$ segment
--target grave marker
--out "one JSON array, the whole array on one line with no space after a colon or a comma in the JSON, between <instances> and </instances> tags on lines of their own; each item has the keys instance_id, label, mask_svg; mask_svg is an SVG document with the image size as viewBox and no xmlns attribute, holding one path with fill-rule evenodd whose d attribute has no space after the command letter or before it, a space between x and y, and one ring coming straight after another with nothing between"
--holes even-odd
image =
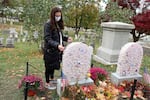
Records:
<instances>
[{"instance_id":1,"label":"grave marker","mask_svg":"<svg viewBox=\"0 0 150 100\"><path fill-rule=\"evenodd\" d=\"M4 47L3 40L5 39L1 37L0 40L0 47Z\"/></svg>"},{"instance_id":2,"label":"grave marker","mask_svg":"<svg viewBox=\"0 0 150 100\"><path fill-rule=\"evenodd\" d=\"M9 31L10 35L10 36L8 37L13 38L17 41L18 37L18 31L17 33L15 28L10 28L10 33Z\"/></svg>"},{"instance_id":3,"label":"grave marker","mask_svg":"<svg viewBox=\"0 0 150 100\"><path fill-rule=\"evenodd\" d=\"M121 81L128 80L138 79L142 78L142 75L139 74L139 70L140 70L141 63L143 56L143 51L142 46L137 43L131 42L126 44L121 48L121 50L119 56L117 65L117 69L115 73L112 73L111 77L112 83L116 84L117 86Z\"/></svg>"},{"instance_id":4,"label":"grave marker","mask_svg":"<svg viewBox=\"0 0 150 100\"><path fill-rule=\"evenodd\" d=\"M7 38L6 41L6 47L9 48L14 48L14 39L12 38Z\"/></svg>"},{"instance_id":5,"label":"grave marker","mask_svg":"<svg viewBox=\"0 0 150 100\"><path fill-rule=\"evenodd\" d=\"M97 51L97 53L98 54L94 55L94 60L95 60L104 64L108 65L117 64L118 58L119 53L121 48L124 44L128 43L129 36L129 32L130 33L133 28L134 30L134 25L120 22L105 22L101 24L101 25L103 29L102 44L100 44L100 46Z\"/></svg>"},{"instance_id":6,"label":"grave marker","mask_svg":"<svg viewBox=\"0 0 150 100\"><path fill-rule=\"evenodd\" d=\"M71 85L75 85L77 83L80 85L85 84L89 84L93 83L93 80L89 78L87 78L87 73L88 73L91 66L91 58L92 52L91 48L87 45L81 42L74 42L70 44L69 44L64 51L62 62L62 72L67 80L70 86ZM57 86L57 92L60 96L61 92L60 94L61 88L61 79L58 79L57 82L58 83Z\"/></svg>"}]
</instances>

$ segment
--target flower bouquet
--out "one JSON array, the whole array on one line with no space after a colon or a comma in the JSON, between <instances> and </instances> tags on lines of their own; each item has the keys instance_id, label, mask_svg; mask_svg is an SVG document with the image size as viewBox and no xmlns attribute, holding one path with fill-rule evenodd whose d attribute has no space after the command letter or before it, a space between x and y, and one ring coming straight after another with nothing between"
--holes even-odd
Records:
<instances>
[{"instance_id":1,"label":"flower bouquet","mask_svg":"<svg viewBox=\"0 0 150 100\"><path fill-rule=\"evenodd\" d=\"M103 81L107 78L108 74L106 70L102 68L98 67L92 67L90 70L91 77L97 86L99 85L99 81Z\"/></svg>"},{"instance_id":2,"label":"flower bouquet","mask_svg":"<svg viewBox=\"0 0 150 100\"><path fill-rule=\"evenodd\" d=\"M34 75L27 75L29 76L24 76L19 83L19 86L17 87L25 89L26 88L26 84L29 84L27 85L28 91L28 96L34 96L38 90L42 90L44 87L43 82L41 78Z\"/></svg>"},{"instance_id":3,"label":"flower bouquet","mask_svg":"<svg viewBox=\"0 0 150 100\"><path fill-rule=\"evenodd\" d=\"M118 98L123 99L130 99L131 95L132 85L133 87L134 82L132 81L128 81L126 80L122 82L115 88L119 88L118 89L120 93L120 97ZM140 99L141 100L145 100L143 91L144 87L144 84L139 81L137 81L135 90L133 98L139 100Z\"/></svg>"}]
</instances>

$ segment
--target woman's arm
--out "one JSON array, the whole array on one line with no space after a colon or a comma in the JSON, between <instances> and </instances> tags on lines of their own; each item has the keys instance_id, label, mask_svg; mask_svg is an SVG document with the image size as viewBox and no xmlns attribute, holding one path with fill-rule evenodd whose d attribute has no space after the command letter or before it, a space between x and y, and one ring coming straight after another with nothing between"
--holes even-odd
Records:
<instances>
[{"instance_id":1,"label":"woman's arm","mask_svg":"<svg viewBox=\"0 0 150 100\"><path fill-rule=\"evenodd\" d=\"M73 41L72 37L64 36L63 34L63 41L65 41L71 43Z\"/></svg>"},{"instance_id":2,"label":"woman's arm","mask_svg":"<svg viewBox=\"0 0 150 100\"><path fill-rule=\"evenodd\" d=\"M53 34L51 30L50 29L50 24L48 23L47 22L44 26L44 39L48 45L49 46L56 48L58 48L59 42L56 41L52 39L52 34Z\"/></svg>"}]
</instances>

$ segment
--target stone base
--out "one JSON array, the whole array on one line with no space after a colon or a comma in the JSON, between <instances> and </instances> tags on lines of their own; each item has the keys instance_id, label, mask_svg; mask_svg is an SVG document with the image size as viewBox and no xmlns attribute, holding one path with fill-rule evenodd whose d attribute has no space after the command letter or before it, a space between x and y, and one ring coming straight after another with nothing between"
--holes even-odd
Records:
<instances>
[{"instance_id":1,"label":"stone base","mask_svg":"<svg viewBox=\"0 0 150 100\"><path fill-rule=\"evenodd\" d=\"M94 83L92 79L91 78L87 78L89 79L86 79L78 81L78 84L81 85L89 85ZM57 79L57 93L60 97L61 96L62 88L63 87L61 81L61 79ZM68 84L70 85L75 85L76 83L75 82L71 82L71 83Z\"/></svg>"},{"instance_id":2,"label":"stone base","mask_svg":"<svg viewBox=\"0 0 150 100\"><path fill-rule=\"evenodd\" d=\"M0 48L2 47L6 47L4 45L0 44Z\"/></svg>"},{"instance_id":3,"label":"stone base","mask_svg":"<svg viewBox=\"0 0 150 100\"><path fill-rule=\"evenodd\" d=\"M135 79L140 80L142 79L142 75L138 74L133 76L120 76L116 73L112 73L111 76L111 82L115 85L119 85L122 81L127 80L129 80L130 81Z\"/></svg>"},{"instance_id":4,"label":"stone base","mask_svg":"<svg viewBox=\"0 0 150 100\"><path fill-rule=\"evenodd\" d=\"M94 55L93 58L94 60L101 63L105 65L116 65L118 63L116 62L112 63L107 61L100 57L96 55Z\"/></svg>"},{"instance_id":5,"label":"stone base","mask_svg":"<svg viewBox=\"0 0 150 100\"><path fill-rule=\"evenodd\" d=\"M9 48L14 48L14 45L10 44L7 44L6 47Z\"/></svg>"}]
</instances>

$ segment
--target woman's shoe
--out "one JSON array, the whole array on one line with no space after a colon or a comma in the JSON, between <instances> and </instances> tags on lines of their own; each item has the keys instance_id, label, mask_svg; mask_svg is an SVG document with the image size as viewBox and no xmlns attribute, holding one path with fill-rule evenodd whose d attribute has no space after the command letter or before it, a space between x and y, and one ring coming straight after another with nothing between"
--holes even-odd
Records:
<instances>
[{"instance_id":1,"label":"woman's shoe","mask_svg":"<svg viewBox=\"0 0 150 100\"><path fill-rule=\"evenodd\" d=\"M57 84L57 80L55 79L50 79L49 81L54 84Z\"/></svg>"},{"instance_id":2,"label":"woman's shoe","mask_svg":"<svg viewBox=\"0 0 150 100\"><path fill-rule=\"evenodd\" d=\"M56 86L52 83L46 83L45 86L46 88L52 90L56 89Z\"/></svg>"}]
</instances>

